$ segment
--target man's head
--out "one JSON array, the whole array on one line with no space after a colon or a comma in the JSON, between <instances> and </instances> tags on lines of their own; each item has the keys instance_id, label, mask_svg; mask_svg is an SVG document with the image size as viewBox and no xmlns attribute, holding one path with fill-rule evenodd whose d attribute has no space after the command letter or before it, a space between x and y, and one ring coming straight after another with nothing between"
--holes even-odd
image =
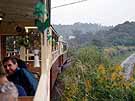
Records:
<instances>
[{"instance_id":1,"label":"man's head","mask_svg":"<svg viewBox=\"0 0 135 101\"><path fill-rule=\"evenodd\" d=\"M5 57L3 61L4 68L8 75L9 75L13 74L16 70L18 66L17 61L15 57Z\"/></svg>"}]
</instances>

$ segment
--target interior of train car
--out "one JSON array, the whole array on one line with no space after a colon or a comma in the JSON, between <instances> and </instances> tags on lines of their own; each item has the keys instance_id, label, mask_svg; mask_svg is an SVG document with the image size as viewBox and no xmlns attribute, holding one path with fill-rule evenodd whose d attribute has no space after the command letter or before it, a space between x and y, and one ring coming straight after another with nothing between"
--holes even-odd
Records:
<instances>
[{"instance_id":1,"label":"interior of train car","mask_svg":"<svg viewBox=\"0 0 135 101\"><path fill-rule=\"evenodd\" d=\"M38 81L38 84L36 92L33 96L26 96L18 97L18 101L50 101L50 92L52 89L55 83L58 74L60 69L60 65L62 65L66 60L67 56L66 51L67 53L67 44L59 34L58 34L50 23L50 6L51 1L49 0L28 0L24 1L20 0L1 0L0 7L0 61L2 61L4 57L14 56L18 59L22 60L24 64L26 64L27 67L30 72L32 72L35 77ZM8 95L6 95L0 94L1 98ZM46 11L47 13L44 12Z\"/></svg>"}]
</instances>

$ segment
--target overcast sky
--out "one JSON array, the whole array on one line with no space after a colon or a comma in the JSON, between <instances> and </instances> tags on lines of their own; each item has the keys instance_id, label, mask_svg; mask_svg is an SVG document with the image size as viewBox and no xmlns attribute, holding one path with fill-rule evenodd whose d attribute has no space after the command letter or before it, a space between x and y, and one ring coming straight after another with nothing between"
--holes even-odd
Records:
<instances>
[{"instance_id":1,"label":"overcast sky","mask_svg":"<svg viewBox=\"0 0 135 101\"><path fill-rule=\"evenodd\" d=\"M96 23L104 25L116 25L124 22L128 20L129 21L135 21L135 0L90 0L83 2L67 6L53 9L51 11L51 18L52 24L72 24L76 22L89 23ZM79 0L51 0L51 6L54 7L56 6L65 4L70 3L77 1L81 1Z\"/></svg>"}]
</instances>

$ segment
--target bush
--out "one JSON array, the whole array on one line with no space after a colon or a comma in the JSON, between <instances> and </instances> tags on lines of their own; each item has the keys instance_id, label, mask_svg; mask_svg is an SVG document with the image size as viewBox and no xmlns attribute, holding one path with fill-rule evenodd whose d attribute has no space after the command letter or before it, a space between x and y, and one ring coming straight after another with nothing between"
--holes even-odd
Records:
<instances>
[{"instance_id":1,"label":"bush","mask_svg":"<svg viewBox=\"0 0 135 101\"><path fill-rule=\"evenodd\" d=\"M130 80L126 81L123 74L121 73L122 69L119 65L116 65L112 67L110 67L110 65L106 58L103 58L105 57L101 55L102 53L95 48L82 48L77 52L76 53L76 58L73 65L68 69L63 72L65 73L62 73L59 79L63 80L65 85L64 91L61 98L62 101L111 101L131 101L135 100L134 93L135 95L135 81L133 77Z\"/></svg>"}]
</instances>

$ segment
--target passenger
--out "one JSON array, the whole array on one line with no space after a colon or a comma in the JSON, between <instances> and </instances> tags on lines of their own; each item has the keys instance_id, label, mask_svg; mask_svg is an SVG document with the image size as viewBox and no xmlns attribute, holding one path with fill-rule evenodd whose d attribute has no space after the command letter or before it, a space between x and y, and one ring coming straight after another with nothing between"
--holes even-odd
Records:
<instances>
[{"instance_id":1,"label":"passenger","mask_svg":"<svg viewBox=\"0 0 135 101\"><path fill-rule=\"evenodd\" d=\"M27 96L34 96L35 93L37 88L38 82L38 81L30 71L26 68L22 68L18 67L18 65L17 61L15 57L5 57L3 61L3 64L6 71L8 75L7 78L8 76L8 80L14 82L14 84L22 86L25 90L27 94Z\"/></svg>"},{"instance_id":2,"label":"passenger","mask_svg":"<svg viewBox=\"0 0 135 101\"><path fill-rule=\"evenodd\" d=\"M7 77L6 76L8 75L6 73L3 67L2 64L0 64L0 89L1 89L1 83L3 82L4 83L5 82L5 84L3 85L3 87L5 86L11 86L9 88L11 87L12 89L11 90L13 89L14 91L10 91L10 89L8 89L6 88L8 90L8 92L10 92L9 94L11 93L11 95L14 94L15 91L17 87L17 93L18 93L18 96L26 96L26 93L23 87L21 87L20 85L15 85L12 82L8 81ZM14 98L15 96L13 96ZM14 87L14 86L16 86ZM13 86L13 87L12 87ZM3 88L2 89L3 89ZM1 92L1 91L0 91ZM12 93L11 92L12 92Z\"/></svg>"},{"instance_id":3,"label":"passenger","mask_svg":"<svg viewBox=\"0 0 135 101\"><path fill-rule=\"evenodd\" d=\"M25 89L21 86L16 84L15 87L16 85L19 95L20 96L27 96Z\"/></svg>"},{"instance_id":4,"label":"passenger","mask_svg":"<svg viewBox=\"0 0 135 101\"><path fill-rule=\"evenodd\" d=\"M16 87L13 83L13 82L8 81L7 76L6 78L7 75L1 63L0 66L0 94L10 95L11 96L15 98L19 97L18 96L18 92Z\"/></svg>"}]
</instances>

